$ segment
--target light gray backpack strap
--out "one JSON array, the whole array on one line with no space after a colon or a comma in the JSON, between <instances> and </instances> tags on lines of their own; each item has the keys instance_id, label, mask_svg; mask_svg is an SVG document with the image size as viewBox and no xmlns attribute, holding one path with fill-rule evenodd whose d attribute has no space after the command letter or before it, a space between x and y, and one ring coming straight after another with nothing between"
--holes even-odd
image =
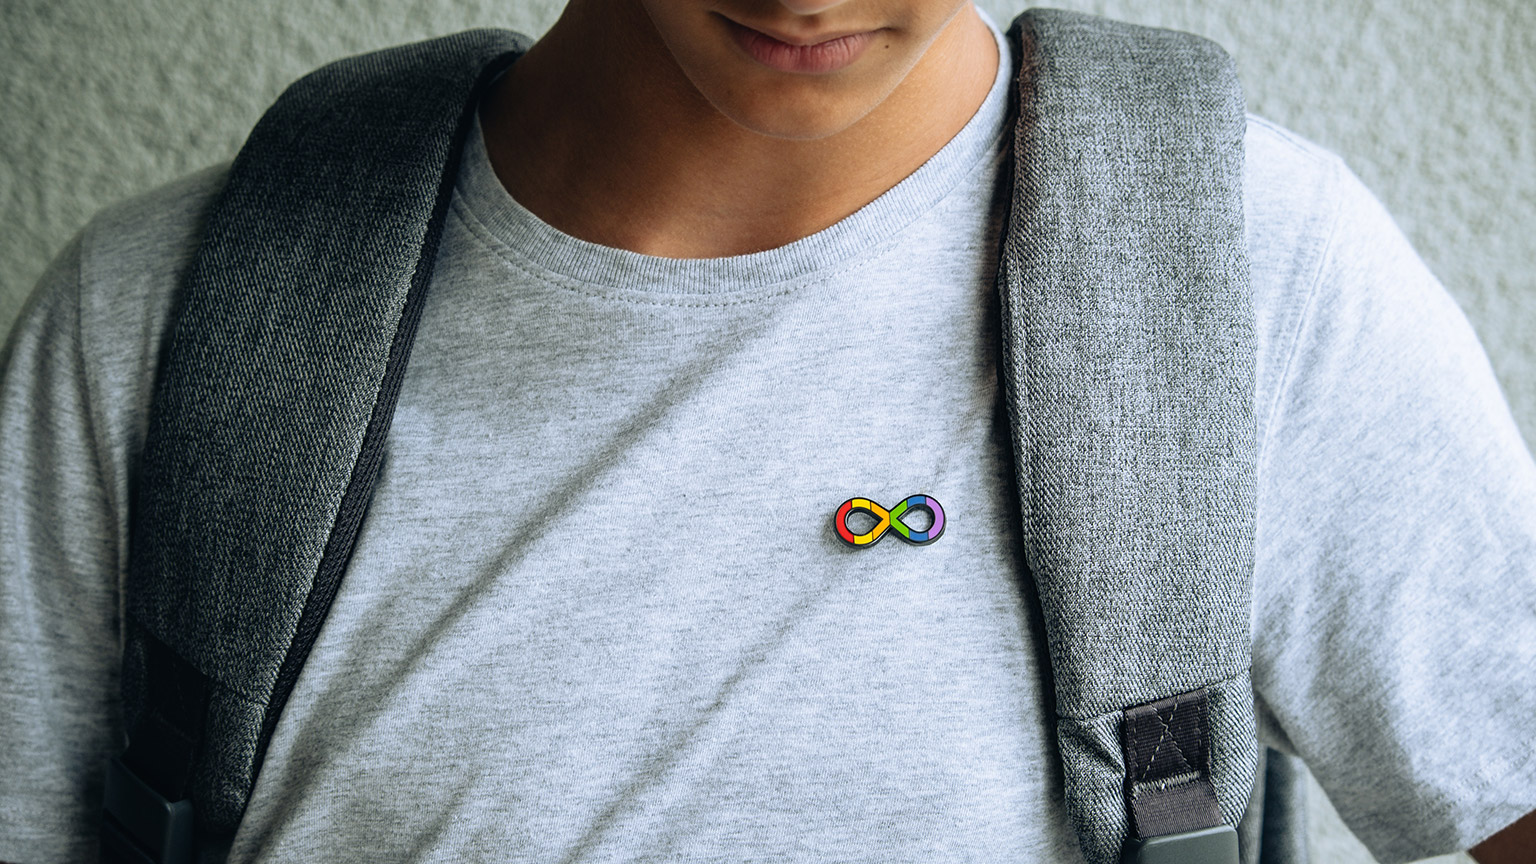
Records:
<instances>
[{"instance_id":1,"label":"light gray backpack strap","mask_svg":"<svg viewBox=\"0 0 1536 864\"><path fill-rule=\"evenodd\" d=\"M532 42L518 33L483 30L342 60L299 80L265 113L232 166L182 291L156 382L147 437L137 475L126 595L127 626L123 685L128 751L108 769L102 850L110 860L165 861L213 858L240 821L274 727L334 596L371 493L437 250L461 150L482 90Z\"/></svg>"},{"instance_id":2,"label":"light gray backpack strap","mask_svg":"<svg viewBox=\"0 0 1536 864\"><path fill-rule=\"evenodd\" d=\"M1256 432L1254 409L1255 342L1242 209L1244 102L1232 63L1220 48L1198 37L1053 10L1031 10L1018 17L1008 33L1020 60L1014 196L999 277L1005 325L1004 361L1028 564L1036 583L1048 637L1068 808L1089 864L1157 860L1237 862L1235 826L1253 789L1256 749L1250 677L1250 609L1255 536Z\"/></svg>"}]
</instances>

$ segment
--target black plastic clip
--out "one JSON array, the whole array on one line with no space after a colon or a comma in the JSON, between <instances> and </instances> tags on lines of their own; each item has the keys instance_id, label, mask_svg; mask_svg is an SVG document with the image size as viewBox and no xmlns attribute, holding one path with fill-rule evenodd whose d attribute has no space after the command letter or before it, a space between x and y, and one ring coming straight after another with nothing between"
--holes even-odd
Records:
<instances>
[{"instance_id":1,"label":"black plastic clip","mask_svg":"<svg viewBox=\"0 0 1536 864\"><path fill-rule=\"evenodd\" d=\"M1239 849L1236 829L1230 825L1219 825L1213 827L1177 834L1158 836L1128 843L1124 857L1125 864L1239 864Z\"/></svg>"},{"instance_id":2,"label":"black plastic clip","mask_svg":"<svg viewBox=\"0 0 1536 864\"><path fill-rule=\"evenodd\" d=\"M194 860L194 811L190 800L170 802L145 783L116 757L107 764L101 836L103 862L130 862L134 864L191 864Z\"/></svg>"}]
</instances>

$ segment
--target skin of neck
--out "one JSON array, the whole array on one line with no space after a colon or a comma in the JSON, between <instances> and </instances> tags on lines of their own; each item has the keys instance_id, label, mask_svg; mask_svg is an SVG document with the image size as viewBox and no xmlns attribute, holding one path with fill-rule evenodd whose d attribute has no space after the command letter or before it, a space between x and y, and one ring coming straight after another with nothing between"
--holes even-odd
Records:
<instances>
[{"instance_id":1,"label":"skin of neck","mask_svg":"<svg viewBox=\"0 0 1536 864\"><path fill-rule=\"evenodd\" d=\"M675 258L725 257L775 248L820 231L853 213L904 179L947 143L977 111L995 79L999 57L993 36L969 0L748 0L739 6L716 0L571 0L554 26L516 62L481 106L482 129L494 172L512 197L544 222L578 239L650 255ZM761 25L787 37L811 39L849 30L874 31L865 51L844 69L820 73L784 72L758 63L731 39L731 27Z\"/></svg>"}]
</instances>

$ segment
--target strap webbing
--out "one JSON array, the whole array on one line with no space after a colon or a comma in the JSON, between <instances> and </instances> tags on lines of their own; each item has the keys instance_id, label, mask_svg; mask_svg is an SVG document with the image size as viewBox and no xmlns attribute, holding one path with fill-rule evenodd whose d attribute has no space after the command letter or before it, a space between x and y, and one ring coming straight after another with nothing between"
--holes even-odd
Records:
<instances>
[{"instance_id":1,"label":"strap webbing","mask_svg":"<svg viewBox=\"0 0 1536 864\"><path fill-rule=\"evenodd\" d=\"M196 757L202 742L208 698L208 681L200 672L151 634L140 633L147 663L156 673L146 677L147 690L144 696L144 707L129 734L129 746L122 757L123 762L142 780L168 801L188 799Z\"/></svg>"},{"instance_id":2,"label":"strap webbing","mask_svg":"<svg viewBox=\"0 0 1536 864\"><path fill-rule=\"evenodd\" d=\"M1222 824L1221 815L1209 771L1209 699L1203 689L1125 710L1122 728L1122 749L1126 764L1125 796L1132 816L1134 836L1138 839L1181 833Z\"/></svg>"}]
</instances>

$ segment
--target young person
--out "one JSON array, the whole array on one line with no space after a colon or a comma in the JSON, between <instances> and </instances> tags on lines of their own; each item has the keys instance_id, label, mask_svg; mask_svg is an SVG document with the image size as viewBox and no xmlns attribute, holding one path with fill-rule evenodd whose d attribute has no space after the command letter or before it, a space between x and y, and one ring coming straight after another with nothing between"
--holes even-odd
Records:
<instances>
[{"instance_id":1,"label":"young person","mask_svg":"<svg viewBox=\"0 0 1536 864\"><path fill-rule=\"evenodd\" d=\"M276 730L230 860L1079 860L1052 738L1049 671L1024 557L998 376L997 242L1008 203L1010 44L971 0L571 0L558 22L495 86L470 137L378 485L340 591ZM1257 413L1261 446L1253 674L1262 742L1303 757L1359 837L1383 860L1405 860L1480 843L1536 807L1536 470L1470 325L1375 200L1335 156L1257 117L1245 137L1245 209L1258 335ZM102 212L55 260L10 337L0 381L0 765L0 860L77 860L94 849L103 762L121 746L118 683L129 504L154 378L177 292L225 169L217 167ZM849 552L826 527L830 511L853 494L896 500L923 491L945 502L942 542ZM1483 861L1532 860L1529 818L1478 849Z\"/></svg>"}]
</instances>

